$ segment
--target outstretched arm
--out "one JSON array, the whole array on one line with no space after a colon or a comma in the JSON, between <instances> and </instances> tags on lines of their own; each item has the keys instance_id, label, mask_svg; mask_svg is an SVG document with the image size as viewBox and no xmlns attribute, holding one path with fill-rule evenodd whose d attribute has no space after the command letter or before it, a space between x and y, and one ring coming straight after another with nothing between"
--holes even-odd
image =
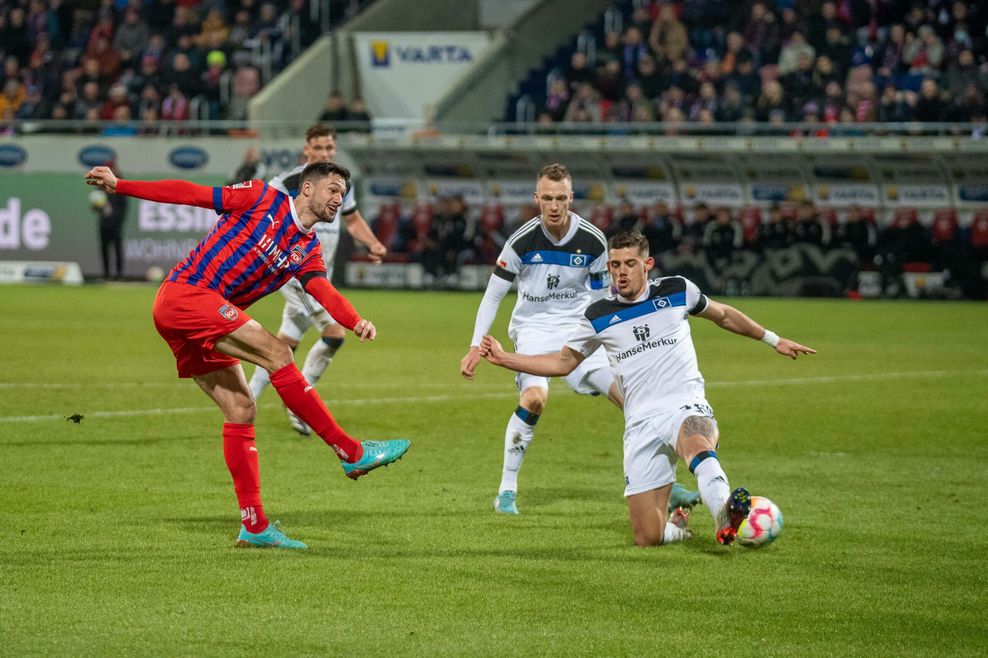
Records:
<instances>
[{"instance_id":1,"label":"outstretched arm","mask_svg":"<svg viewBox=\"0 0 988 658\"><path fill-rule=\"evenodd\" d=\"M98 166L85 173L85 182L89 185L97 187L110 194L120 194L159 202L189 205L207 208L217 209L216 192L219 188L199 185L180 180L136 181L118 179L108 167Z\"/></svg>"},{"instance_id":2,"label":"outstretched arm","mask_svg":"<svg viewBox=\"0 0 988 658\"><path fill-rule=\"evenodd\" d=\"M351 213L347 214L343 214L343 219L346 225L346 229L353 239L364 245L368 250L372 262L379 263L387 255L388 251L385 245L378 239L362 216L359 210L355 210Z\"/></svg>"},{"instance_id":3,"label":"outstretched arm","mask_svg":"<svg viewBox=\"0 0 988 658\"><path fill-rule=\"evenodd\" d=\"M500 343L490 335L483 337L479 350L479 354L492 364L519 372L548 377L568 375L585 359L584 355L565 345L558 354L530 355L521 355L504 351Z\"/></svg>"},{"instance_id":4,"label":"outstretched arm","mask_svg":"<svg viewBox=\"0 0 988 658\"><path fill-rule=\"evenodd\" d=\"M815 354L816 350L779 336L773 332L769 331L740 311L728 305L707 299L707 306L699 315L713 322L722 328L741 335L765 342L774 348L777 353L796 359L799 354Z\"/></svg>"},{"instance_id":5,"label":"outstretched arm","mask_svg":"<svg viewBox=\"0 0 988 658\"><path fill-rule=\"evenodd\" d=\"M475 370L480 360L480 345L484 335L488 332L496 316L500 302L510 289L511 282L492 273L479 307L475 321L474 333L471 342L471 346L468 352L461 361L461 375L468 379L473 379Z\"/></svg>"},{"instance_id":6,"label":"outstretched arm","mask_svg":"<svg viewBox=\"0 0 988 658\"><path fill-rule=\"evenodd\" d=\"M309 273L299 278L305 291L314 297L336 321L345 327L352 330L361 340L374 340L376 336L376 329L372 322L361 318L349 301L331 284L324 274Z\"/></svg>"}]
</instances>

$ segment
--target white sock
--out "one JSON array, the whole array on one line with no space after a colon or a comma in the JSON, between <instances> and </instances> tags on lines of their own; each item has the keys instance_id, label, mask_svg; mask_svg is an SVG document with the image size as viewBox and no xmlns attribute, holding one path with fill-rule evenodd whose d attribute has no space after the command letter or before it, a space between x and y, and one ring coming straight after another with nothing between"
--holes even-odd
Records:
<instances>
[{"instance_id":1,"label":"white sock","mask_svg":"<svg viewBox=\"0 0 988 658\"><path fill-rule=\"evenodd\" d=\"M663 544L667 544L680 541L683 541L689 538L689 533L686 529L678 527L670 521L667 521L665 528L663 540Z\"/></svg>"},{"instance_id":2,"label":"white sock","mask_svg":"<svg viewBox=\"0 0 988 658\"><path fill-rule=\"evenodd\" d=\"M254 371L249 383L249 387L255 400L259 398L260 395L270 382L269 373L264 368L257 366Z\"/></svg>"},{"instance_id":3,"label":"white sock","mask_svg":"<svg viewBox=\"0 0 988 658\"><path fill-rule=\"evenodd\" d=\"M310 384L315 384L320 378L332 361L332 359L336 352L343 343L343 339L332 338L327 339L320 338L310 349L307 355L303 366L302 373Z\"/></svg>"},{"instance_id":4,"label":"white sock","mask_svg":"<svg viewBox=\"0 0 988 658\"><path fill-rule=\"evenodd\" d=\"M715 522L719 524L719 515L730 495L730 489L728 479L717 458L713 457L707 457L694 468L694 474L696 478L701 499L710 512Z\"/></svg>"},{"instance_id":5,"label":"white sock","mask_svg":"<svg viewBox=\"0 0 988 658\"><path fill-rule=\"evenodd\" d=\"M509 490L517 492L517 485L518 473L521 467L525 454L534 434L534 424L527 423L521 419L517 411L511 415L505 432L504 457L502 476L499 493ZM534 418L537 422L538 416L534 414Z\"/></svg>"}]
</instances>

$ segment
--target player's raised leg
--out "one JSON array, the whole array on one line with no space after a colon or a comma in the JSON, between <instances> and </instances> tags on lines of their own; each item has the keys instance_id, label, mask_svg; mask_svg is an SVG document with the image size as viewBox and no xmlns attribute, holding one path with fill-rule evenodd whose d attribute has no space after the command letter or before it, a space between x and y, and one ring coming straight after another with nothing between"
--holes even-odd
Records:
<instances>
[{"instance_id":1,"label":"player's raised leg","mask_svg":"<svg viewBox=\"0 0 988 658\"><path fill-rule=\"evenodd\" d=\"M542 378L531 377L543 381L542 385L535 384L524 388L521 393L519 405L510 417L505 432L502 474L498 495L494 502L494 508L496 512L511 514L519 514L516 502L518 486L518 475L528 448L534 436L534 429L546 405L548 394L547 381Z\"/></svg>"},{"instance_id":2,"label":"player's raised leg","mask_svg":"<svg viewBox=\"0 0 988 658\"><path fill-rule=\"evenodd\" d=\"M272 384L286 405L319 435L340 457L344 471L353 480L374 469L397 461L408 449L410 442L403 439L388 441L366 441L362 443L351 437L338 425L323 402L295 365L290 349L255 321L252 320L216 342L215 349L236 358L249 361L268 370Z\"/></svg>"},{"instance_id":3,"label":"player's raised leg","mask_svg":"<svg viewBox=\"0 0 988 658\"><path fill-rule=\"evenodd\" d=\"M716 524L716 539L723 544L730 544L734 541L738 527L750 508L750 497L745 489L741 488L731 491L727 476L722 467L715 451L718 435L716 424L712 417L696 415L687 417L680 427L676 448L678 455L689 465L689 469L696 478L701 499L710 512Z\"/></svg>"},{"instance_id":4,"label":"player's raised leg","mask_svg":"<svg viewBox=\"0 0 988 658\"><path fill-rule=\"evenodd\" d=\"M241 366L236 365L195 377L195 381L206 394L217 404L224 414L223 437L223 450L226 463L233 479L241 515L241 528L237 546L306 549L306 544L289 538L278 528L268 522L264 511L261 497L258 453L255 442L254 422L256 407Z\"/></svg>"}]
</instances>

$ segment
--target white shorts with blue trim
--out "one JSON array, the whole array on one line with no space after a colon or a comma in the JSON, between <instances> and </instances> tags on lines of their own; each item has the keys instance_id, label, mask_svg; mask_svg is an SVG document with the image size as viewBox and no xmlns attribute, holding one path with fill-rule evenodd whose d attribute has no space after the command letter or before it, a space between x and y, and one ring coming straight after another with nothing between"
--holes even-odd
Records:
<instances>
[{"instance_id":1,"label":"white shorts with blue trim","mask_svg":"<svg viewBox=\"0 0 988 658\"><path fill-rule=\"evenodd\" d=\"M660 488L674 482L677 460L676 445L681 425L689 416L703 416L714 419L713 410L704 398L683 401L666 412L654 415L626 428L624 435L624 472L626 485L624 495L628 496Z\"/></svg>"}]
</instances>

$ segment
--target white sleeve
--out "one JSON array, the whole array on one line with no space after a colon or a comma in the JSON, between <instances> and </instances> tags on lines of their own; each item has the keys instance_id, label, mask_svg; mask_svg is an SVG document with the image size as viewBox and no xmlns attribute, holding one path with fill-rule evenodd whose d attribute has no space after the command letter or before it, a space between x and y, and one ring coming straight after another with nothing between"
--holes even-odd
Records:
<instances>
[{"instance_id":1,"label":"white sleeve","mask_svg":"<svg viewBox=\"0 0 988 658\"><path fill-rule=\"evenodd\" d=\"M344 196L340 211L344 215L350 214L357 210L357 206L354 189L355 185L353 181L351 180L349 188Z\"/></svg>"},{"instance_id":2,"label":"white sleeve","mask_svg":"<svg viewBox=\"0 0 988 658\"><path fill-rule=\"evenodd\" d=\"M690 315L696 315L704 311L707 306L707 298L699 289L697 285L688 279L684 278L686 299L686 307Z\"/></svg>"},{"instance_id":3,"label":"white sleeve","mask_svg":"<svg viewBox=\"0 0 988 658\"><path fill-rule=\"evenodd\" d=\"M497 314L498 308L501 301L511 288L511 282L492 274L477 312L473 336L471 342L471 347L479 346L480 342L490 329Z\"/></svg>"},{"instance_id":4,"label":"white sleeve","mask_svg":"<svg viewBox=\"0 0 988 658\"><path fill-rule=\"evenodd\" d=\"M601 344L597 333L590 321L583 314L578 327L564 345L588 357L596 351Z\"/></svg>"}]
</instances>

